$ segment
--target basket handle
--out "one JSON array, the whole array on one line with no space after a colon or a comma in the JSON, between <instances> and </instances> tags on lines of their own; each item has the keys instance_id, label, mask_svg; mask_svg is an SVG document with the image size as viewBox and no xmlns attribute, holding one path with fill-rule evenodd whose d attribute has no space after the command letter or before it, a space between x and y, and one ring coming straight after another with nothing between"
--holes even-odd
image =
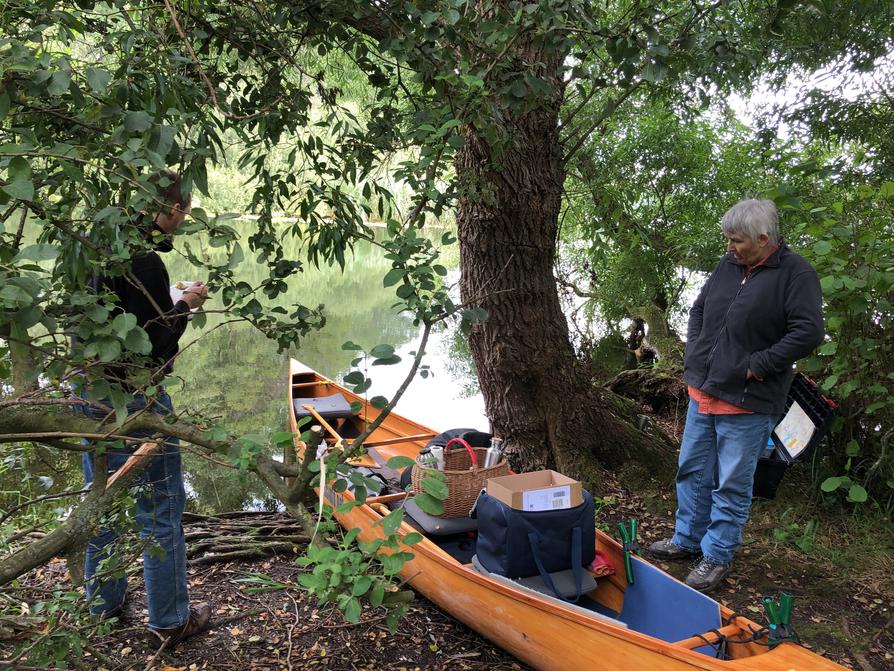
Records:
<instances>
[{"instance_id":1,"label":"basket handle","mask_svg":"<svg viewBox=\"0 0 894 671\"><path fill-rule=\"evenodd\" d=\"M467 441L461 438L451 438L444 447L444 453L446 454L452 444L456 443L466 448L470 455L473 467L478 468L477 458L475 452Z\"/></svg>"}]
</instances>

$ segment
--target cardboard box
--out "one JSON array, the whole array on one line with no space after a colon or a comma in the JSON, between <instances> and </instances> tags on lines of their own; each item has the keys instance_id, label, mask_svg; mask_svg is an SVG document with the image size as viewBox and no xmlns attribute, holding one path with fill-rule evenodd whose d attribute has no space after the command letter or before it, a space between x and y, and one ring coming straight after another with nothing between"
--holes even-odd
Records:
<instances>
[{"instance_id":1,"label":"cardboard box","mask_svg":"<svg viewBox=\"0 0 894 671\"><path fill-rule=\"evenodd\" d=\"M552 470L544 470L529 473L517 474L487 479L487 493L515 509L529 511L553 510L576 507L582 503L581 483Z\"/></svg>"}]
</instances>

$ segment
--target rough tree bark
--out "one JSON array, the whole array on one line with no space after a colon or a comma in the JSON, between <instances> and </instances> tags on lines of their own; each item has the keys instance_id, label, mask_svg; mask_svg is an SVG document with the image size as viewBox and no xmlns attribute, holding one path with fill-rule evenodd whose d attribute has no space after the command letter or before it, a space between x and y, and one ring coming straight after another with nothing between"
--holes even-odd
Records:
<instances>
[{"instance_id":1,"label":"rough tree bark","mask_svg":"<svg viewBox=\"0 0 894 671\"><path fill-rule=\"evenodd\" d=\"M472 327L470 344L493 433L504 438L513 467L524 470L553 467L587 481L597 481L596 462L611 469L630 462L630 454L657 474L672 470L674 447L668 439L638 431L627 419L628 408L611 392L594 386L574 355L554 276L559 210L565 173L559 133L559 111L564 90L560 69L565 56L561 49L544 50L522 42L516 53L551 82L554 94L542 107L523 115L505 109L505 129L512 135L509 144L497 151L471 129L466 128L466 143L457 156L457 173L462 181L487 185L492 197L476 200L464 198L456 209L461 260L461 300L487 309L488 319Z\"/></svg>"}]
</instances>

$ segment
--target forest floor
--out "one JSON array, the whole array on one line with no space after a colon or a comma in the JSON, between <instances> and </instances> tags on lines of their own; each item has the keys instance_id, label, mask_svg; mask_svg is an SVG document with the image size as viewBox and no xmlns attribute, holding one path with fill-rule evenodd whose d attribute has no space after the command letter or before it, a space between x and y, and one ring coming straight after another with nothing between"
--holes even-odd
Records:
<instances>
[{"instance_id":1,"label":"forest floor","mask_svg":"<svg viewBox=\"0 0 894 671\"><path fill-rule=\"evenodd\" d=\"M367 607L359 624L347 624L331 606L319 607L313 598L298 589L251 594L239 579L258 572L285 582L293 582L297 570L292 553L258 560L191 566L190 573L191 599L213 603L216 623L209 632L158 654L145 643L145 597L138 580L133 580L123 620L106 636L93 642L83 661L92 669L186 671L236 669L243 671L280 671L300 669L362 670L387 668L393 671L440 670L504 670L529 668L418 596L393 635L386 626L384 613ZM794 625L805 646L849 668L861 671L894 670L894 533L889 525L863 517L824 516L817 508L796 500L809 487L805 472L783 483L778 500L756 502L732 573L713 596L734 610L763 623L760 597L785 591L795 596ZM637 518L642 546L673 533L673 483L654 484L654 494L634 494L618 482L608 482L596 496L600 526L612 534L618 521ZM26 584L36 590L53 588L68 578L60 560L29 574ZM681 580L690 568L690 562L658 563ZM659 421L670 434L678 429L672 417Z\"/></svg>"}]
</instances>

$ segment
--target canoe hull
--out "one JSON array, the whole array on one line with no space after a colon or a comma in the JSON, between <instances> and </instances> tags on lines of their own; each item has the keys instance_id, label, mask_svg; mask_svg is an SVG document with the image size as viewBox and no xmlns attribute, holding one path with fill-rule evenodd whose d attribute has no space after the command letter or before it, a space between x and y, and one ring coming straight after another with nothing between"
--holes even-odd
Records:
<instances>
[{"instance_id":1,"label":"canoe hull","mask_svg":"<svg viewBox=\"0 0 894 671\"><path fill-rule=\"evenodd\" d=\"M416 590L449 614L532 667L546 671L626 671L634 669L673 671L686 669L760 671L840 671L844 668L799 646L785 643L770 651L755 643L732 645L731 650L738 658L724 661L627 629L613 625L579 608L566 606L497 582L458 562L428 539L404 549L415 556L404 565L401 575ZM374 499L335 518L346 529L359 528L361 540L369 541L382 536L381 527L375 524L390 511ZM393 413L384 421L380 438L396 435L416 435L431 430ZM620 549L617 543L597 530L597 545L616 565L620 565ZM620 575L601 580L600 591L614 592L621 601L625 584ZM424 441L410 441L404 445L389 445L386 456L415 454ZM349 492L337 494L327 488L326 499L335 506L352 498ZM314 371L292 360L290 381ZM350 401L363 400L327 379L330 390L339 389ZM760 626L741 617L736 620L739 625L758 630ZM404 522L399 531L403 536L416 530ZM371 420L379 411L365 406L366 417ZM294 413L290 413L292 429L296 428ZM727 608L721 608L726 618L731 614Z\"/></svg>"}]
</instances>

